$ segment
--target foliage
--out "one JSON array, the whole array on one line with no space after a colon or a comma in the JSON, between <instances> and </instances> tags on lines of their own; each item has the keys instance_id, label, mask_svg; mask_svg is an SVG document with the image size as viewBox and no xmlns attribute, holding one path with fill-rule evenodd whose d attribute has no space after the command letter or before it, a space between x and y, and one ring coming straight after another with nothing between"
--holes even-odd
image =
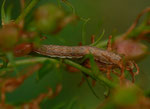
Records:
<instances>
[{"instance_id":1,"label":"foliage","mask_svg":"<svg viewBox=\"0 0 150 109\"><path fill-rule=\"evenodd\" d=\"M101 40L104 35L105 31L104 30L98 39L94 43L94 34L92 40L93 43L86 46L88 50L89 45L94 48L96 47L100 50L104 47L108 49L102 50L107 54L102 54L101 57L103 57L99 64L96 60L94 54L90 53L86 55L81 59L62 59L50 57L47 57L42 54L37 54L34 49L38 48L51 38L57 40L62 40L59 36L59 34L70 26L69 24L80 23L81 20L83 24L82 29L82 42L81 46L86 44L87 37L86 36L86 25L89 19L85 19L79 16L70 2L66 0L59 1L59 6L53 3L38 4L41 0L32 0L29 4L24 0L20 0L21 6L21 12L16 19L12 19L13 17L11 16L12 8L5 9L6 0L4 0L1 9L1 18L0 39L0 57L1 61L0 76L0 92L1 96L0 108L11 109L34 109L47 108L45 104L51 104L48 102L54 102L53 109L57 109L64 108L71 109L76 107L81 109L85 107L79 101L77 96L69 98L69 93L65 90L70 90L70 95L73 89L64 86L64 77L68 75L66 73L70 72L70 76L74 72L78 72L79 74L83 74L83 76L87 81L89 87L95 96L100 99L98 95L97 91L93 90L95 82L101 86L105 87L105 98L98 108L111 109L120 108L118 109L135 108L141 106L145 109L149 109L150 107L149 91L145 92L134 84L135 77L138 73L140 68L138 66L134 61L138 61L142 60L144 56L148 55L148 46L144 42L149 42L150 28L150 20L149 18L150 8L147 8L140 13L135 21L128 30L124 33L115 37L115 35L113 41L111 40L112 36L109 37L109 40ZM32 88L33 91L26 99L22 100L16 97L15 93L20 90L29 93ZM117 57L121 57L121 61L117 62L108 57L114 57L109 55L115 53ZM64 100L63 101L64 95L60 95L63 90L68 96L69 102ZM147 14L146 18L138 25L139 20L143 14ZM80 82L81 88L83 83L84 79ZM49 78L42 83L41 82L45 78ZM25 85L29 89L24 89L23 85ZM56 100L54 99L60 96L60 100ZM89 80L93 81L92 86ZM72 11L69 11L69 7L71 7ZM40 87L37 92L36 87ZM69 78L71 82L74 79ZM25 82L30 79L29 83ZM62 7L64 3L66 6ZM17 98L16 101L12 99ZM29 18L31 20L25 20ZM79 86L77 89L79 92ZM64 88L62 91L62 86ZM36 91L34 92L34 87ZM107 60L105 63L105 59Z\"/></svg>"}]
</instances>

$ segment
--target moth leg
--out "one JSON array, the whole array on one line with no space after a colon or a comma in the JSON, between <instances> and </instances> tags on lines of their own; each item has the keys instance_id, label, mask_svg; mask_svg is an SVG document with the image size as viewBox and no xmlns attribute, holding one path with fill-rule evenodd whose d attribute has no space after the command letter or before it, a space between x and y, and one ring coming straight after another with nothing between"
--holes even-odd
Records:
<instances>
[{"instance_id":1,"label":"moth leg","mask_svg":"<svg viewBox=\"0 0 150 109\"><path fill-rule=\"evenodd\" d=\"M81 79L81 80L78 86L80 87L85 81L85 77L83 75ZM90 76L86 75L87 78Z\"/></svg>"},{"instance_id":2,"label":"moth leg","mask_svg":"<svg viewBox=\"0 0 150 109\"><path fill-rule=\"evenodd\" d=\"M95 41L95 35L92 35L91 38L91 43L94 43Z\"/></svg>"},{"instance_id":3,"label":"moth leg","mask_svg":"<svg viewBox=\"0 0 150 109\"><path fill-rule=\"evenodd\" d=\"M108 79L111 79L110 73L111 73L110 67L109 69L108 67L106 74Z\"/></svg>"},{"instance_id":4,"label":"moth leg","mask_svg":"<svg viewBox=\"0 0 150 109\"><path fill-rule=\"evenodd\" d=\"M83 66L90 69L91 67L89 60L90 59L86 59L86 58L81 61L83 61L82 64ZM80 87L85 81L85 78L90 78L88 77L90 76L87 75L83 76L79 84ZM94 86L94 84L96 83L92 82L92 86ZM93 79L93 81L94 81L94 80Z\"/></svg>"},{"instance_id":5,"label":"moth leg","mask_svg":"<svg viewBox=\"0 0 150 109\"><path fill-rule=\"evenodd\" d=\"M92 71L95 75L99 73L98 63L95 62L93 55L89 54L89 56L88 54L86 58L88 58L88 60L85 64L87 65L84 65L88 67L91 68ZM92 86L95 86L96 84L96 82L93 78L92 82Z\"/></svg>"},{"instance_id":6,"label":"moth leg","mask_svg":"<svg viewBox=\"0 0 150 109\"><path fill-rule=\"evenodd\" d=\"M81 46L83 45L82 42L79 42L78 45Z\"/></svg>"},{"instance_id":7,"label":"moth leg","mask_svg":"<svg viewBox=\"0 0 150 109\"><path fill-rule=\"evenodd\" d=\"M125 77L124 79L124 68L123 64L121 68L120 66L121 71L120 80L121 85L123 80L124 81Z\"/></svg>"},{"instance_id":8,"label":"moth leg","mask_svg":"<svg viewBox=\"0 0 150 109\"><path fill-rule=\"evenodd\" d=\"M135 81L135 75L132 69L130 69L129 71L130 75L131 73L132 79L133 84Z\"/></svg>"},{"instance_id":9,"label":"moth leg","mask_svg":"<svg viewBox=\"0 0 150 109\"><path fill-rule=\"evenodd\" d=\"M121 75L117 72L113 70L112 69L112 73L118 76L119 78L120 76Z\"/></svg>"},{"instance_id":10,"label":"moth leg","mask_svg":"<svg viewBox=\"0 0 150 109\"><path fill-rule=\"evenodd\" d=\"M132 81L134 84L135 79L135 75L138 75L139 73L139 68L137 64L133 61L129 61L128 65L129 63L129 65L126 69L128 70L132 77ZM134 67L135 67L137 71L135 72L133 72Z\"/></svg>"},{"instance_id":11,"label":"moth leg","mask_svg":"<svg viewBox=\"0 0 150 109\"><path fill-rule=\"evenodd\" d=\"M81 71L80 70L74 67L67 64L66 65L66 70L72 73L76 73Z\"/></svg>"},{"instance_id":12,"label":"moth leg","mask_svg":"<svg viewBox=\"0 0 150 109\"><path fill-rule=\"evenodd\" d=\"M135 75L138 75L140 70L139 69L138 65L133 61L133 63L137 71L136 70Z\"/></svg>"},{"instance_id":13,"label":"moth leg","mask_svg":"<svg viewBox=\"0 0 150 109\"><path fill-rule=\"evenodd\" d=\"M83 76L78 86L80 87L85 81L87 78L88 80L89 76L87 75L85 76ZM92 80L92 86L94 87L96 84L96 80ZM86 79L85 79L85 78L86 78Z\"/></svg>"},{"instance_id":14,"label":"moth leg","mask_svg":"<svg viewBox=\"0 0 150 109\"><path fill-rule=\"evenodd\" d=\"M88 54L81 60L81 64L86 67L91 69L94 74L98 73L99 72L99 68L98 68L96 63L92 54ZM83 72L82 72L84 76L79 84L80 87L85 81L86 80L88 84L88 85L93 93L97 98L99 98L95 92L92 88L92 86L95 86L96 81L94 80L92 81L92 85L89 83L88 78L90 76L87 75Z\"/></svg>"},{"instance_id":15,"label":"moth leg","mask_svg":"<svg viewBox=\"0 0 150 109\"><path fill-rule=\"evenodd\" d=\"M133 61L129 61L128 60L126 69L128 70L132 77L132 82L134 82L135 78L136 77L134 76L139 74L139 68L137 64ZM133 72L133 70L135 67L137 71L135 72Z\"/></svg>"},{"instance_id":16,"label":"moth leg","mask_svg":"<svg viewBox=\"0 0 150 109\"><path fill-rule=\"evenodd\" d=\"M107 45L107 49L108 51L112 51L112 47L111 43L112 35L110 35L108 41Z\"/></svg>"},{"instance_id":17,"label":"moth leg","mask_svg":"<svg viewBox=\"0 0 150 109\"><path fill-rule=\"evenodd\" d=\"M118 64L120 71L121 75L120 73L120 82L121 84L123 80L124 81L125 78L124 73L125 70L127 68L123 66L125 66L124 63L123 58Z\"/></svg>"},{"instance_id":18,"label":"moth leg","mask_svg":"<svg viewBox=\"0 0 150 109\"><path fill-rule=\"evenodd\" d=\"M45 36L43 36L39 39L42 41L47 39L47 37Z\"/></svg>"},{"instance_id":19,"label":"moth leg","mask_svg":"<svg viewBox=\"0 0 150 109\"><path fill-rule=\"evenodd\" d=\"M92 80L92 86L94 87L96 84L96 80Z\"/></svg>"},{"instance_id":20,"label":"moth leg","mask_svg":"<svg viewBox=\"0 0 150 109\"><path fill-rule=\"evenodd\" d=\"M80 83L78 84L79 88L85 81L84 77L82 77Z\"/></svg>"}]
</instances>

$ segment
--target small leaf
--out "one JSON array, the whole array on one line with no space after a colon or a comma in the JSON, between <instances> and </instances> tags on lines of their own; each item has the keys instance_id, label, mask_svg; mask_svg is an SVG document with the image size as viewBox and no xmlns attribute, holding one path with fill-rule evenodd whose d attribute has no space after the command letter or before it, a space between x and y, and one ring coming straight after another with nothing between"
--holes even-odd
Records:
<instances>
[{"instance_id":1,"label":"small leaf","mask_svg":"<svg viewBox=\"0 0 150 109\"><path fill-rule=\"evenodd\" d=\"M100 41L104 35L105 31L104 29L102 33L100 36L97 40L96 42L95 40L95 42L90 45L92 46L97 46L100 42Z\"/></svg>"},{"instance_id":2,"label":"small leaf","mask_svg":"<svg viewBox=\"0 0 150 109\"><path fill-rule=\"evenodd\" d=\"M8 7L6 11L6 14L5 23L9 23L11 20L11 14L13 6L11 5L9 6Z\"/></svg>"},{"instance_id":3,"label":"small leaf","mask_svg":"<svg viewBox=\"0 0 150 109\"><path fill-rule=\"evenodd\" d=\"M81 61L82 64L85 60L89 59L91 67L91 69L94 74L98 74L99 73L99 69L96 63L92 54L89 54L85 55L83 59Z\"/></svg>"},{"instance_id":4,"label":"small leaf","mask_svg":"<svg viewBox=\"0 0 150 109\"><path fill-rule=\"evenodd\" d=\"M94 59L94 56L91 54L89 54L88 58L89 56L89 58L92 71L93 72L95 73L93 74L98 74L99 73L99 69Z\"/></svg>"},{"instance_id":5,"label":"small leaf","mask_svg":"<svg viewBox=\"0 0 150 109\"><path fill-rule=\"evenodd\" d=\"M5 9L5 4L6 0L4 0L1 8L1 13L2 25L6 24L5 23L6 15L5 16L5 11L4 7Z\"/></svg>"},{"instance_id":6,"label":"small leaf","mask_svg":"<svg viewBox=\"0 0 150 109\"><path fill-rule=\"evenodd\" d=\"M76 14L75 9L72 4L68 1L66 0L62 0L66 5L72 9L72 13L75 15Z\"/></svg>"}]
</instances>

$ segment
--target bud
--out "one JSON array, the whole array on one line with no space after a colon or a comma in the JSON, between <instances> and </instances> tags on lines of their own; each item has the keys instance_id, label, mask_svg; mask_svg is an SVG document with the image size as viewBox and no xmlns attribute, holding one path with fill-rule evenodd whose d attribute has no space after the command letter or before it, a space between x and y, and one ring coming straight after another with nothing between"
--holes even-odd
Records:
<instances>
[{"instance_id":1,"label":"bud","mask_svg":"<svg viewBox=\"0 0 150 109\"><path fill-rule=\"evenodd\" d=\"M57 29L57 27L60 23L64 17L65 15L63 11L59 8L53 4L47 4L42 6L41 6L36 10L35 15L35 24L37 28L39 31L47 34L52 33Z\"/></svg>"},{"instance_id":2,"label":"bud","mask_svg":"<svg viewBox=\"0 0 150 109\"><path fill-rule=\"evenodd\" d=\"M2 28L0 30L0 49L6 51L13 49L13 47L14 47L18 40L19 33L18 29L15 25L9 24L7 25L6 25Z\"/></svg>"},{"instance_id":3,"label":"bud","mask_svg":"<svg viewBox=\"0 0 150 109\"><path fill-rule=\"evenodd\" d=\"M24 43L16 45L13 52L14 52L14 56L19 57L27 55L32 51L32 44L28 43Z\"/></svg>"},{"instance_id":4,"label":"bud","mask_svg":"<svg viewBox=\"0 0 150 109\"><path fill-rule=\"evenodd\" d=\"M122 54L124 55L126 59L138 60L139 59L146 55L148 50L147 46L146 46L143 44L139 42L129 39L125 40L116 40L116 41L113 45L113 49L115 49L117 53Z\"/></svg>"},{"instance_id":5,"label":"bud","mask_svg":"<svg viewBox=\"0 0 150 109\"><path fill-rule=\"evenodd\" d=\"M112 95L112 98L115 104L124 106L131 105L137 102L139 94L141 94L141 91L134 85L130 84L129 86L125 86L119 87L115 90L114 91Z\"/></svg>"},{"instance_id":6,"label":"bud","mask_svg":"<svg viewBox=\"0 0 150 109\"><path fill-rule=\"evenodd\" d=\"M135 85L131 83L127 84L129 85L123 84L121 86L117 87L112 90L111 91L111 92L108 98L101 104L100 105L97 109L139 109L137 108L142 107L142 109L148 109L150 108L146 108L150 103L150 99L145 97L141 89L139 88Z\"/></svg>"}]
</instances>

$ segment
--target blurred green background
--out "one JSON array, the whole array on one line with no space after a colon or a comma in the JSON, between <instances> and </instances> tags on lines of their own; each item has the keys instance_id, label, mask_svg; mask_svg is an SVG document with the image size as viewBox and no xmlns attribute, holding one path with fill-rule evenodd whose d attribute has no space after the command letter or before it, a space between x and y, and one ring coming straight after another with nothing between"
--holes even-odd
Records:
<instances>
[{"instance_id":1,"label":"blurred green background","mask_svg":"<svg viewBox=\"0 0 150 109\"><path fill-rule=\"evenodd\" d=\"M101 103L104 98L104 93L105 89L103 85L97 84L94 89L100 98L99 100L94 96L86 82L80 87L77 87L81 79L82 75L79 73L74 73L76 74L69 73L63 69L57 68L55 69L49 69L49 73L43 78L39 81L36 80L36 73L27 79L18 89L11 93L7 93L7 101L11 103L15 103L27 101L37 97L41 92L46 92L47 88L51 87L54 89L57 83L62 83L63 89L59 96L51 100L46 100L41 103L42 109L54 109L56 106L64 104L64 109L68 109L71 104L73 109L94 109ZM87 44L89 44L91 35L94 34L97 36L101 34L104 28L105 32L104 39L108 38L109 35L112 34L118 35L126 31L135 19L138 14L144 9L150 5L150 0L68 0L74 7L77 13L81 17L86 18L90 18L90 20L86 26L86 30ZM77 45L81 41L82 27L84 22L80 21L76 24L72 25L71 24L64 28L60 33L55 36L50 36L44 43L48 44L71 45ZM150 73L149 75L150 66L149 68L150 57L146 57L138 63L140 67L140 74L137 78L136 83L138 85L146 90L150 89L149 81L150 79ZM14 20L20 13L20 9L19 0L6 0L6 9L9 5L13 5L13 9L12 14ZM40 5L46 3L54 3L58 4L57 0L42 0L37 4ZM30 13L25 20L30 20ZM62 2L61 4L69 11L69 10ZM26 0L26 2L30 2L32 0ZM0 0L1 5L3 0Z\"/></svg>"}]
</instances>

